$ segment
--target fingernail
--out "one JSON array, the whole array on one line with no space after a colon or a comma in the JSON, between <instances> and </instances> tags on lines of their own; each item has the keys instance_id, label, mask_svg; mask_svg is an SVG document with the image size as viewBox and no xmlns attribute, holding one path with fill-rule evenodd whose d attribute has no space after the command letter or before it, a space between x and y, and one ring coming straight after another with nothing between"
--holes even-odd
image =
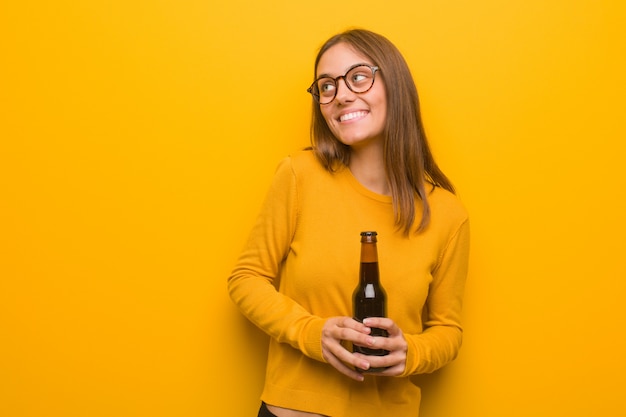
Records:
<instances>
[{"instance_id":1,"label":"fingernail","mask_svg":"<svg viewBox=\"0 0 626 417\"><path fill-rule=\"evenodd\" d=\"M376 341L374 338L370 338L368 339L368 343L370 346L374 346Z\"/></svg>"}]
</instances>

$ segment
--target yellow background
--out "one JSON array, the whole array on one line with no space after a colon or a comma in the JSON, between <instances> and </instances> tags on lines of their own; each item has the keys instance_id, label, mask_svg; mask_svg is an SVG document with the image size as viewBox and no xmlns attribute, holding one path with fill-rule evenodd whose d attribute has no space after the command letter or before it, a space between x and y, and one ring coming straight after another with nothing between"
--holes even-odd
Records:
<instances>
[{"instance_id":1,"label":"yellow background","mask_svg":"<svg viewBox=\"0 0 626 417\"><path fill-rule=\"evenodd\" d=\"M227 297L225 283L280 158L308 144L310 100L304 89L311 83L314 54L325 38L352 25L369 28L387 36L406 54L420 91L426 128L439 162L455 183L472 216L472 252L465 311L466 340L458 361L441 371L424 378L424 417L626 416L626 384L625 139L626 10L622 0L342 1L338 2L109 0L48 2L23 0L0 3L0 415L9 417L190 416L253 416L256 412L263 376L266 337L240 316Z\"/></svg>"}]
</instances>

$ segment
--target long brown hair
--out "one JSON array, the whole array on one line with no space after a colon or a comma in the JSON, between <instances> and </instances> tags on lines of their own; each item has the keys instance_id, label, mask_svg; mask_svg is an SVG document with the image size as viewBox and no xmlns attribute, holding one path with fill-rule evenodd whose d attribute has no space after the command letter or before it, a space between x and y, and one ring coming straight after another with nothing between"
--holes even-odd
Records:
<instances>
[{"instance_id":1,"label":"long brown hair","mask_svg":"<svg viewBox=\"0 0 626 417\"><path fill-rule=\"evenodd\" d=\"M318 64L323 54L335 44L344 43L351 46L355 51L364 55L381 69L377 75L383 77L385 83L387 104L387 118L384 133L384 153L385 167L392 194L395 222L399 229L408 235L416 219L415 194L422 201L422 217L416 232L424 231L430 220L430 207L427 199L426 182L455 193L453 185L437 165L430 150L424 130L420 112L418 93L412 76L405 60L397 48L387 38L367 30L359 29L352 29L331 37L320 49L315 61L314 74L315 79ZM311 125L311 140L316 156L327 170L335 171L342 165L348 166L350 159L350 147L340 142L331 132L320 110L320 105L313 101L313 113Z\"/></svg>"}]
</instances>

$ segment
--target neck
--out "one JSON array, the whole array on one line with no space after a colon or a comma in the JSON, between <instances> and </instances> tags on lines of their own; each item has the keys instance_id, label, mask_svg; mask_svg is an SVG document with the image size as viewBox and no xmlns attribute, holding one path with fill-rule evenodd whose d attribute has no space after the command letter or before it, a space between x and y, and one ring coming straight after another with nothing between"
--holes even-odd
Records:
<instances>
[{"instance_id":1,"label":"neck","mask_svg":"<svg viewBox=\"0 0 626 417\"><path fill-rule=\"evenodd\" d=\"M362 148L352 148L350 159L349 167L354 177L366 188L376 193L383 195L390 195L391 191L385 170L385 166L381 144L378 146L370 146Z\"/></svg>"}]
</instances>

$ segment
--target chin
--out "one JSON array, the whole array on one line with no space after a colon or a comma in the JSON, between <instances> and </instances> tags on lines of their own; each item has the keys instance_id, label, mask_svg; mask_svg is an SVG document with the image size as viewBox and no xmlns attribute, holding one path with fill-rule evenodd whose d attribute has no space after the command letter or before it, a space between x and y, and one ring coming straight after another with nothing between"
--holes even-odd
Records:
<instances>
[{"instance_id":1,"label":"chin","mask_svg":"<svg viewBox=\"0 0 626 417\"><path fill-rule=\"evenodd\" d=\"M370 137L348 137L344 138L339 138L339 141L348 146L353 147L357 147L369 144L374 142L376 138Z\"/></svg>"}]
</instances>

